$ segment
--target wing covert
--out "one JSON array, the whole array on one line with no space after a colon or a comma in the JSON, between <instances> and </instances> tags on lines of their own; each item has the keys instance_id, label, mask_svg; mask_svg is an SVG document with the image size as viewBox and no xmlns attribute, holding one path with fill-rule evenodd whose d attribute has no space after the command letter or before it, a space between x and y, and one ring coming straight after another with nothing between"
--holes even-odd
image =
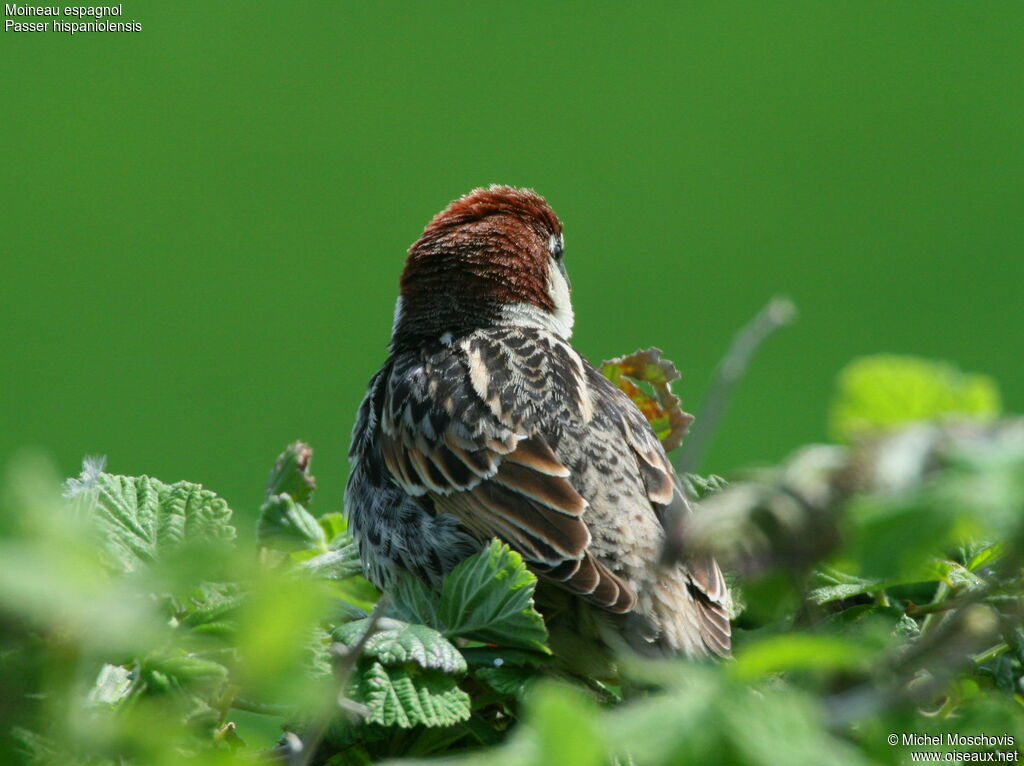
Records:
<instances>
[{"instance_id":1,"label":"wing covert","mask_svg":"<svg viewBox=\"0 0 1024 766\"><path fill-rule=\"evenodd\" d=\"M479 539L500 538L514 547L537 572L607 609L618 612L630 611L637 598L632 588L590 552L591 534L583 518L589 504L571 482L571 470L560 460L547 435L539 431L541 398L529 402L530 382L549 383L551 371L543 369L561 349L547 348L524 354L519 343L516 359L536 362L531 369L517 369L505 355L507 347L493 338L470 338L455 346L443 346L424 354L405 354L397 357L385 386L379 441L383 460L394 481L410 496L430 495L437 510L454 515ZM509 395L509 371L517 376L518 396ZM541 344L543 337L530 341Z\"/></svg>"}]
</instances>

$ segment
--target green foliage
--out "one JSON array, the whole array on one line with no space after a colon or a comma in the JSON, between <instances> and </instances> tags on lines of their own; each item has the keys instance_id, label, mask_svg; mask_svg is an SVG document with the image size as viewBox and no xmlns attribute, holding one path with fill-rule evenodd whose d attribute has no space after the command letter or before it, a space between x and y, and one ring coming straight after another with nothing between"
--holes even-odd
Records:
<instances>
[{"instance_id":1,"label":"green foliage","mask_svg":"<svg viewBox=\"0 0 1024 766\"><path fill-rule=\"evenodd\" d=\"M880 590L881 581L869 580L837 570L827 566L821 566L815 573L815 579L822 584L808 592L808 597L818 606L855 597L874 593Z\"/></svg>"},{"instance_id":2,"label":"green foliage","mask_svg":"<svg viewBox=\"0 0 1024 766\"><path fill-rule=\"evenodd\" d=\"M479 553L456 566L443 582L439 600L423 582L411 577L402 577L395 590L400 609L419 622L429 625L448 637L457 637L508 647L548 653L546 628L543 619L533 606L533 597L536 579L527 569L519 554L495 540Z\"/></svg>"},{"instance_id":3,"label":"green foliage","mask_svg":"<svg viewBox=\"0 0 1024 766\"><path fill-rule=\"evenodd\" d=\"M578 691L559 686L544 686L538 693L532 704L529 724L536 729L541 763L569 766L599 766L604 763L606 746L595 716L596 706L593 702Z\"/></svg>"},{"instance_id":4,"label":"green foliage","mask_svg":"<svg viewBox=\"0 0 1024 766\"><path fill-rule=\"evenodd\" d=\"M311 472L312 448L301 442L295 442L287 447L278 458L272 470L267 484L266 499L279 495L289 495L298 504L308 507L317 485Z\"/></svg>"},{"instance_id":5,"label":"green foliage","mask_svg":"<svg viewBox=\"0 0 1024 766\"><path fill-rule=\"evenodd\" d=\"M309 471L313 451L300 441L289 446L279 457L271 473L257 525L257 539L262 546L288 551L302 551L311 548L325 553L328 540L340 533L340 529L334 529L335 520L331 518L323 525L303 507L311 501L315 487L315 480Z\"/></svg>"},{"instance_id":6,"label":"green foliage","mask_svg":"<svg viewBox=\"0 0 1024 766\"><path fill-rule=\"evenodd\" d=\"M367 640L363 652L364 656L375 659L385 665L402 665L414 663L425 669L435 669L452 674L461 674L467 671L466 660L453 645L438 632L424 625L406 623L398 620L383 618L376 624L376 629ZM370 628L370 619L354 620L339 627L332 633L335 640L353 647L362 635Z\"/></svg>"},{"instance_id":7,"label":"green foliage","mask_svg":"<svg viewBox=\"0 0 1024 766\"><path fill-rule=\"evenodd\" d=\"M310 576L326 579L343 581L361 573L362 567L359 557L358 548L350 538L340 537L335 539L335 544L340 544L339 548L326 551L302 563Z\"/></svg>"},{"instance_id":8,"label":"green foliage","mask_svg":"<svg viewBox=\"0 0 1024 766\"><path fill-rule=\"evenodd\" d=\"M235 544L229 509L216 495L195 485L107 474L92 460L62 495L45 462L28 458L12 466L3 485L0 521L0 747L34 764L241 764L263 755L297 764L305 750L316 764L361 764L447 755L469 764L651 764L724 763L755 766L796 763L851 765L905 763L912 748L887 744L891 732L1015 737L1017 744L959 749L1010 752L1024 740L1024 577L1024 418L966 422L914 407L914 423L844 445L810 445L777 465L727 483L719 477L681 476L682 485L700 507L679 531L689 551L715 554L749 605L734 620L734 660L715 664L621 655L616 678L580 678L550 652L546 627L534 601L536 580L518 555L495 540L454 569L436 589L402 576L386 600L360 575L357 546L338 512L313 516L309 447L292 444L275 464L257 525L259 555Z\"/></svg>"},{"instance_id":9,"label":"green foliage","mask_svg":"<svg viewBox=\"0 0 1024 766\"><path fill-rule=\"evenodd\" d=\"M126 477L103 473L91 480L81 477L71 490L73 494L82 493L86 512L95 516L95 528L112 565L125 571L133 571L154 561L161 556L181 548L191 541L217 542L234 540L236 530L230 525L231 511L223 500L201 486L184 481L169 485L148 477Z\"/></svg>"},{"instance_id":10,"label":"green foliage","mask_svg":"<svg viewBox=\"0 0 1024 766\"><path fill-rule=\"evenodd\" d=\"M368 723L409 728L419 725L430 727L446 727L468 719L471 711L469 695L458 687L454 678L438 673L422 673L406 667L389 667L380 662L373 662L361 673L356 697L370 709L365 719Z\"/></svg>"},{"instance_id":11,"label":"green foliage","mask_svg":"<svg viewBox=\"0 0 1024 766\"><path fill-rule=\"evenodd\" d=\"M313 515L287 495L272 495L263 505L257 525L257 538L261 545L288 551L299 551L311 548L326 550L326 533Z\"/></svg>"},{"instance_id":12,"label":"green foliage","mask_svg":"<svg viewBox=\"0 0 1024 766\"><path fill-rule=\"evenodd\" d=\"M695 500L699 500L716 492L726 487L727 483L723 477L712 474L706 477L690 473L685 473L680 476L680 480L687 495Z\"/></svg>"},{"instance_id":13,"label":"green foliage","mask_svg":"<svg viewBox=\"0 0 1024 766\"><path fill-rule=\"evenodd\" d=\"M229 508L213 494L195 485L107 474L94 462L67 484L67 498L61 498L38 465L15 466L6 504L14 523L0 540L0 590L7 616L31 624L41 639L22 647L18 632L4 637L7 661L26 651L66 671L60 693L23 706L6 736L35 762L74 762L69 753L80 754L83 762L106 763L114 753L151 762L173 762L172 753L185 751L201 762L222 763L254 736L232 720L240 715L276 716L276 726L306 732L319 717L336 718L322 744L362 742L356 754L374 758L393 752L387 728L415 730L410 752L425 753L460 742L479 742L485 728L499 739L530 677L536 674L548 652L543 621L532 605L535 580L518 555L496 542L459 566L444 583L439 595L410 582L410 605L428 610L432 626L379 615L365 616L379 594L361 578L358 551L340 514L329 513L317 519L285 489L307 502L313 497L309 447L291 445L275 464L256 528L262 563L254 569L251 556L234 550ZM336 715L331 701L339 694L356 719ZM489 690L487 698L473 702L466 687ZM267 728L256 726L256 739L269 747ZM42 579L28 567L50 560ZM64 660L70 640L77 660L69 666ZM27 677L21 693L30 693L34 681ZM500 645L492 649L475 644L482 639Z\"/></svg>"},{"instance_id":14,"label":"green foliage","mask_svg":"<svg viewBox=\"0 0 1024 766\"><path fill-rule=\"evenodd\" d=\"M494 540L484 551L460 564L445 579L436 615L446 635L462 637L496 645L548 652L546 645L547 633L542 617L533 607L533 594L537 579L526 569L521 556Z\"/></svg>"},{"instance_id":15,"label":"green foliage","mask_svg":"<svg viewBox=\"0 0 1024 766\"><path fill-rule=\"evenodd\" d=\"M950 364L897 355L878 355L855 359L840 374L830 413L831 430L836 439L848 441L862 434L888 430L909 422L934 420L949 416L963 416L987 421L998 415L1001 408L999 391L993 379L983 375L962 373Z\"/></svg>"}]
</instances>

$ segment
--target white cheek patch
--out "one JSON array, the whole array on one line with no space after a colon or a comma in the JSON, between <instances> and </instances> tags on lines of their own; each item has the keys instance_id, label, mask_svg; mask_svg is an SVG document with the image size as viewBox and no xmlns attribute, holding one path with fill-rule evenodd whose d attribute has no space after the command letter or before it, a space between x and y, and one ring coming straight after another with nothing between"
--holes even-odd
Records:
<instances>
[{"instance_id":1,"label":"white cheek patch","mask_svg":"<svg viewBox=\"0 0 1024 766\"><path fill-rule=\"evenodd\" d=\"M550 258L549 262L547 292L554 309L549 311L527 302L507 304L501 309L501 323L523 327L537 327L554 333L563 339L571 338L574 319L568 284L554 260Z\"/></svg>"},{"instance_id":2,"label":"white cheek patch","mask_svg":"<svg viewBox=\"0 0 1024 766\"><path fill-rule=\"evenodd\" d=\"M552 258L549 262L548 277L548 294L554 307L552 321L554 331L564 338L570 338L574 322L574 314L571 302L569 286L558 265Z\"/></svg>"}]
</instances>

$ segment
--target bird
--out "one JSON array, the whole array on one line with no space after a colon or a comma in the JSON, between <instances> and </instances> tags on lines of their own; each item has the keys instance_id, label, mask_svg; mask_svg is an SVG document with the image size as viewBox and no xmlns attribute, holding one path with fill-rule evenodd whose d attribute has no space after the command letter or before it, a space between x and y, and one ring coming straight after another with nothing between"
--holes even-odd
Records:
<instances>
[{"instance_id":1,"label":"bird","mask_svg":"<svg viewBox=\"0 0 1024 766\"><path fill-rule=\"evenodd\" d=\"M718 564L706 554L683 555L667 563L662 555L673 520L692 513L687 498L658 438L636 404L570 345L574 321L562 223L546 200L533 190L496 185L473 190L437 213L409 249L400 281L387 359L370 381L353 429L344 507L368 579L386 592L400 575L411 575L437 589L447 572L495 538L514 549L538 579L537 603L548 621L554 653L575 654L589 629L607 646L630 647L645 653L696 658L730 656L730 594Z\"/></svg>"}]
</instances>

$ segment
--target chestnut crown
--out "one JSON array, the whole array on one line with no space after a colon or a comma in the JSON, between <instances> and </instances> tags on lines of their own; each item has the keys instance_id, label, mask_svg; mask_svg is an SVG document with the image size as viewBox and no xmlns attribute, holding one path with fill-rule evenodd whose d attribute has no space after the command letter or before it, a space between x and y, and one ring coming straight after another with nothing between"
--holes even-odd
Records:
<instances>
[{"instance_id":1,"label":"chestnut crown","mask_svg":"<svg viewBox=\"0 0 1024 766\"><path fill-rule=\"evenodd\" d=\"M447 206L428 224L420 238L410 247L401 280L392 338L392 347L451 337L481 327L504 325L537 326L569 337L573 321L568 280L562 260L563 247L562 224L544 198L533 191L502 186L477 189Z\"/></svg>"}]
</instances>

